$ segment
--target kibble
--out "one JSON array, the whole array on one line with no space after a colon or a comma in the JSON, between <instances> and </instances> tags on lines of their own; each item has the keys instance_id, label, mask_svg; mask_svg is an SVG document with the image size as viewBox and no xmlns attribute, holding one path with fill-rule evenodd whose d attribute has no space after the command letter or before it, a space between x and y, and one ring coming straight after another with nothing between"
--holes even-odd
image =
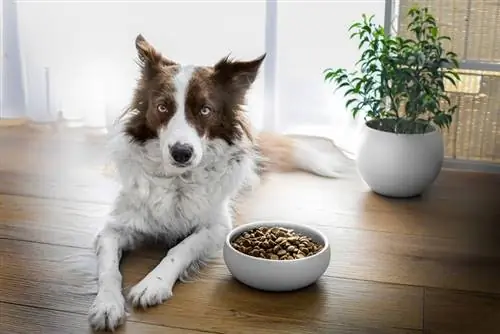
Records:
<instances>
[{"instance_id":1,"label":"kibble","mask_svg":"<svg viewBox=\"0 0 500 334\"><path fill-rule=\"evenodd\" d=\"M234 248L239 251L250 256L274 260L290 260L299 259L311 256L319 252L324 246L314 241L309 237L300 234L291 229L287 229L279 227L260 227L244 233L238 237L231 243Z\"/></svg>"}]
</instances>

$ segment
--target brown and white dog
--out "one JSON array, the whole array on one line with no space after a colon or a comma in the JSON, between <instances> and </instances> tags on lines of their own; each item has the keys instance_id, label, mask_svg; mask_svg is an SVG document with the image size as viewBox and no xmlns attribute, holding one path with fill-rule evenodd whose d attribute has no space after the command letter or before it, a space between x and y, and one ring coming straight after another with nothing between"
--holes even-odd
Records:
<instances>
[{"instance_id":1,"label":"brown and white dog","mask_svg":"<svg viewBox=\"0 0 500 334\"><path fill-rule=\"evenodd\" d=\"M233 202L242 192L258 183L263 171L279 171L299 169L327 177L336 177L337 164L327 156L309 147L300 144L287 137L269 133L255 133L250 126L243 109L247 92L256 78L265 55L250 61L236 61L225 58L212 66L196 66L182 65L163 56L139 34L136 41L141 73L130 107L119 119L110 141L114 161L121 188L108 221L95 240L98 268L98 293L89 311L89 321L94 330L114 329L122 323L126 314L119 263L123 251L132 249L148 237L164 240L165 244L171 247L164 259L140 282L130 290L129 299L134 306L146 307L159 304L171 297L174 284L219 252L232 225Z\"/></svg>"}]
</instances>

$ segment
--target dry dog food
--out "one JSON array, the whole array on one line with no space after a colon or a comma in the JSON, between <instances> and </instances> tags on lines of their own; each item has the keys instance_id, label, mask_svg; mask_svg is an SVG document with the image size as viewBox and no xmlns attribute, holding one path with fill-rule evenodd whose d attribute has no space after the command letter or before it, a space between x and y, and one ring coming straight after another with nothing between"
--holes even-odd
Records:
<instances>
[{"instance_id":1,"label":"dry dog food","mask_svg":"<svg viewBox=\"0 0 500 334\"><path fill-rule=\"evenodd\" d=\"M232 241L232 246L237 250L243 253L251 256L274 260L290 260L299 259L313 255L319 252L324 246L315 242L309 237L300 234L291 229L287 229L279 227L259 227L245 232Z\"/></svg>"}]
</instances>

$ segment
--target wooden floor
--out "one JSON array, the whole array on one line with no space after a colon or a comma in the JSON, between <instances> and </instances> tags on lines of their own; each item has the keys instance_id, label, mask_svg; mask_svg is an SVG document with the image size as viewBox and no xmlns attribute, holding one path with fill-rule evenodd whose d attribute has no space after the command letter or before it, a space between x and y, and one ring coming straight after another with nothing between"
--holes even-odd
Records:
<instances>
[{"instance_id":1,"label":"wooden floor","mask_svg":"<svg viewBox=\"0 0 500 334\"><path fill-rule=\"evenodd\" d=\"M443 333L500 334L500 175L444 171L430 191L421 197L410 200L392 200L371 194L351 169L343 179L327 180L304 174L274 175L248 202L245 219L289 219L317 226L329 236L332 247L331 266L316 285L294 293L264 293L250 289L233 280L221 260L206 270L197 282L176 285L173 298L163 305L144 311L131 311L128 320L119 333L189 333L273 333L386 333L390 334ZM97 131L63 129L56 133L21 127L0 128L0 333L89 333L86 314L96 291L95 264L91 248L92 237L103 222L118 187L104 170L106 160L103 136ZM158 262L164 250L145 249L126 256L123 265L125 289L137 282Z\"/></svg>"}]
</instances>

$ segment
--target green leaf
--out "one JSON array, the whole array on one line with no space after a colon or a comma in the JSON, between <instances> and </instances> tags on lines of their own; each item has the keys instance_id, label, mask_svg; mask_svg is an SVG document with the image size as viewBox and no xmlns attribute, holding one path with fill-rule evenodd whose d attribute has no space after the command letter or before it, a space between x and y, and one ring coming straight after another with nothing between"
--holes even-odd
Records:
<instances>
[{"instance_id":1,"label":"green leaf","mask_svg":"<svg viewBox=\"0 0 500 334\"><path fill-rule=\"evenodd\" d=\"M360 42L358 46L359 49L361 49L364 45L365 44L369 42L369 40L366 36L365 38L363 38Z\"/></svg>"},{"instance_id":2,"label":"green leaf","mask_svg":"<svg viewBox=\"0 0 500 334\"><path fill-rule=\"evenodd\" d=\"M449 59L445 58L440 58L439 63L439 67L449 67L447 66L451 65L451 61Z\"/></svg>"},{"instance_id":3,"label":"green leaf","mask_svg":"<svg viewBox=\"0 0 500 334\"><path fill-rule=\"evenodd\" d=\"M440 96L442 97L441 98L445 100L450 106L451 102L451 101L448 95L444 94Z\"/></svg>"},{"instance_id":4,"label":"green leaf","mask_svg":"<svg viewBox=\"0 0 500 334\"><path fill-rule=\"evenodd\" d=\"M450 113L452 115L456 112L458 111L458 105L455 105L449 109L448 113Z\"/></svg>"},{"instance_id":5,"label":"green leaf","mask_svg":"<svg viewBox=\"0 0 500 334\"><path fill-rule=\"evenodd\" d=\"M333 72L329 72L325 75L324 79L326 80L324 81L329 80L331 81L331 80L335 75L335 73Z\"/></svg>"},{"instance_id":6,"label":"green leaf","mask_svg":"<svg viewBox=\"0 0 500 334\"><path fill-rule=\"evenodd\" d=\"M353 23L350 27L349 25L348 31L349 31L355 28L359 28L361 27L361 23L359 22L355 22L357 23Z\"/></svg>"},{"instance_id":7,"label":"green leaf","mask_svg":"<svg viewBox=\"0 0 500 334\"><path fill-rule=\"evenodd\" d=\"M348 79L347 73L346 75L344 71L340 76L338 76L337 80L342 81L344 81Z\"/></svg>"},{"instance_id":8,"label":"green leaf","mask_svg":"<svg viewBox=\"0 0 500 334\"><path fill-rule=\"evenodd\" d=\"M360 93L361 87L363 83L363 81L359 81L356 85L355 87L355 91L356 93Z\"/></svg>"},{"instance_id":9,"label":"green leaf","mask_svg":"<svg viewBox=\"0 0 500 334\"><path fill-rule=\"evenodd\" d=\"M353 117L354 119L359 112L360 110L361 109L356 107L352 109L352 110Z\"/></svg>"},{"instance_id":10,"label":"green leaf","mask_svg":"<svg viewBox=\"0 0 500 334\"><path fill-rule=\"evenodd\" d=\"M445 78L456 87L457 87L457 84L454 77L451 75L447 73L445 73L444 75L444 79Z\"/></svg>"},{"instance_id":11,"label":"green leaf","mask_svg":"<svg viewBox=\"0 0 500 334\"><path fill-rule=\"evenodd\" d=\"M344 97L347 97L345 96L356 94L356 89L354 88L352 88L348 90L344 93Z\"/></svg>"},{"instance_id":12,"label":"green leaf","mask_svg":"<svg viewBox=\"0 0 500 334\"><path fill-rule=\"evenodd\" d=\"M434 115L432 121L433 119L434 124L441 128L448 128L452 121L452 113L445 113L440 111Z\"/></svg>"},{"instance_id":13,"label":"green leaf","mask_svg":"<svg viewBox=\"0 0 500 334\"><path fill-rule=\"evenodd\" d=\"M438 85L441 90L442 91L446 90L445 89L444 83L442 79L437 79L436 81Z\"/></svg>"},{"instance_id":14,"label":"green leaf","mask_svg":"<svg viewBox=\"0 0 500 334\"><path fill-rule=\"evenodd\" d=\"M346 103L346 105L345 103L346 108L350 108L348 107L353 103L357 101L357 99L353 98L354 99L349 99Z\"/></svg>"},{"instance_id":15,"label":"green leaf","mask_svg":"<svg viewBox=\"0 0 500 334\"><path fill-rule=\"evenodd\" d=\"M438 31L437 27L432 27L431 26L430 31L432 37L437 37L438 33Z\"/></svg>"},{"instance_id":16,"label":"green leaf","mask_svg":"<svg viewBox=\"0 0 500 334\"><path fill-rule=\"evenodd\" d=\"M338 87L338 89L344 88L345 87L350 86L350 83L346 82L341 83Z\"/></svg>"}]
</instances>

